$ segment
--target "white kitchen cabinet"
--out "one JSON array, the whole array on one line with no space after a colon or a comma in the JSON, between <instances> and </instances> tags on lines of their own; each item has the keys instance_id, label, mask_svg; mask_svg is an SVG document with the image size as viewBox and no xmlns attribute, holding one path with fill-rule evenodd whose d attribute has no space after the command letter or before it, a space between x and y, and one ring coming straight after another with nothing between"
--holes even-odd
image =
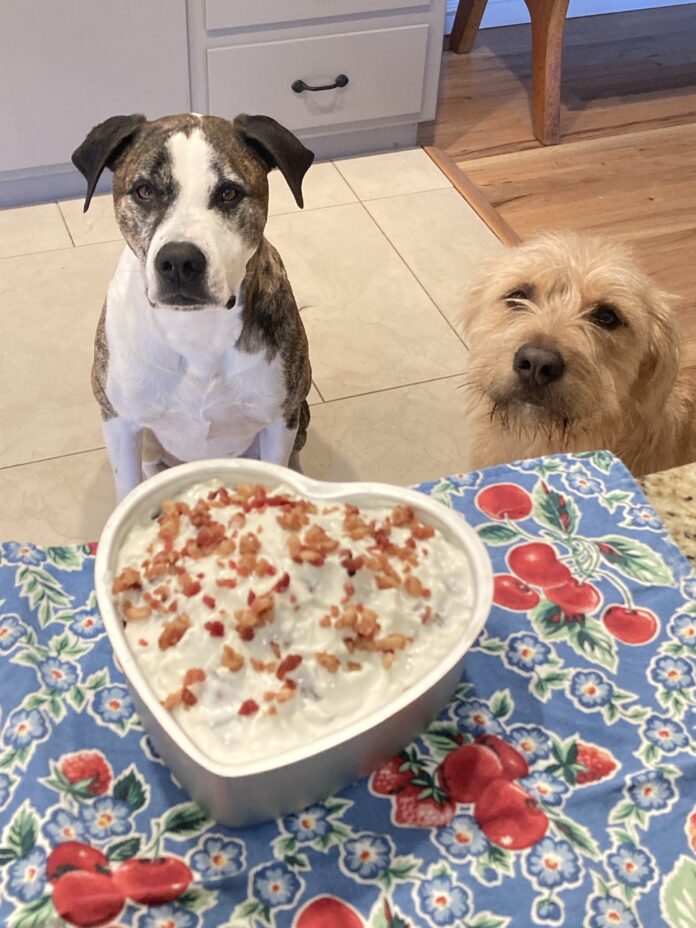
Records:
<instances>
[{"instance_id":1,"label":"white kitchen cabinet","mask_svg":"<svg viewBox=\"0 0 696 928\"><path fill-rule=\"evenodd\" d=\"M116 113L144 112L149 118L190 109L186 0L0 0L0 205L78 194L85 185L70 164L70 155L94 125Z\"/></svg>"},{"instance_id":2,"label":"white kitchen cabinet","mask_svg":"<svg viewBox=\"0 0 696 928\"><path fill-rule=\"evenodd\" d=\"M85 184L70 163L70 155L93 125L117 113L143 112L149 117L190 110L232 117L241 112L267 113L298 133L320 158L415 144L417 124L435 115L446 0L117 0L0 0L0 206L80 195ZM300 80L311 88L331 86L341 74L342 84L331 89L295 91ZM108 187L109 177L103 177L101 188Z\"/></svg>"},{"instance_id":3,"label":"white kitchen cabinet","mask_svg":"<svg viewBox=\"0 0 696 928\"><path fill-rule=\"evenodd\" d=\"M273 116L297 133L320 158L415 145L417 124L435 116L443 36L446 0L257 0L252 4L237 0L206 0L189 4L189 38L192 103L195 110L229 117L241 112L262 112ZM294 91L298 83L326 89ZM333 87L340 75L344 83Z\"/></svg>"}]
</instances>

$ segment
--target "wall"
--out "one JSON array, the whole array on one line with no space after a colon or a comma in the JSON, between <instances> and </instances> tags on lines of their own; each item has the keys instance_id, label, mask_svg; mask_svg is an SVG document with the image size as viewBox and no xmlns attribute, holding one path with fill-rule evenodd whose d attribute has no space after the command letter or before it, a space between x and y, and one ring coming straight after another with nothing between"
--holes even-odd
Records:
<instances>
[{"instance_id":1,"label":"wall","mask_svg":"<svg viewBox=\"0 0 696 928\"><path fill-rule=\"evenodd\" d=\"M580 16L619 12L629 10L643 9L682 5L693 2L695 0L570 0L568 16ZM482 23L482 28L528 22L529 18L524 0L489 0ZM459 0L447 0L448 12L446 32L449 34Z\"/></svg>"}]
</instances>

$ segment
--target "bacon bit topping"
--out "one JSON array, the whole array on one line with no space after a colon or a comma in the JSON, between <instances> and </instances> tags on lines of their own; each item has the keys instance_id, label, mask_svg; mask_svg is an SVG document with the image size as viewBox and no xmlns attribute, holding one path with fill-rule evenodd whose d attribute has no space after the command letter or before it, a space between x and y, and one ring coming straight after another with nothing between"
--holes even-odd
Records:
<instances>
[{"instance_id":1,"label":"bacon bit topping","mask_svg":"<svg viewBox=\"0 0 696 928\"><path fill-rule=\"evenodd\" d=\"M203 603L207 606L212 609L216 608L216 602L215 598L211 596L206 594L202 598Z\"/></svg>"},{"instance_id":2,"label":"bacon bit topping","mask_svg":"<svg viewBox=\"0 0 696 928\"><path fill-rule=\"evenodd\" d=\"M347 551L340 561L341 566L347 571L349 577L353 577L357 571L364 566L364 558L361 556L353 557L352 552Z\"/></svg>"},{"instance_id":3,"label":"bacon bit topping","mask_svg":"<svg viewBox=\"0 0 696 928\"><path fill-rule=\"evenodd\" d=\"M225 630L224 624L218 620L212 620L214 621L209 621L204 624L204 627L209 633L212 637L223 637Z\"/></svg>"},{"instance_id":4,"label":"bacon bit topping","mask_svg":"<svg viewBox=\"0 0 696 928\"><path fill-rule=\"evenodd\" d=\"M282 661L276 672L276 677L282 681L286 675L294 670L301 664L303 659L301 655L293 654L288 654Z\"/></svg>"},{"instance_id":5,"label":"bacon bit topping","mask_svg":"<svg viewBox=\"0 0 696 928\"><path fill-rule=\"evenodd\" d=\"M221 588L225 588L234 589L237 585L237 580L233 578L222 578L216 580L216 586Z\"/></svg>"},{"instance_id":6,"label":"bacon bit topping","mask_svg":"<svg viewBox=\"0 0 696 928\"><path fill-rule=\"evenodd\" d=\"M144 638L140 638L139 640L138 638L138 644L143 647L148 646L149 642L145 639Z\"/></svg>"},{"instance_id":7,"label":"bacon bit topping","mask_svg":"<svg viewBox=\"0 0 696 928\"><path fill-rule=\"evenodd\" d=\"M356 630L360 636L368 638L373 637L380 628L377 613L371 610L366 608L360 614L355 626Z\"/></svg>"},{"instance_id":8,"label":"bacon bit topping","mask_svg":"<svg viewBox=\"0 0 696 928\"><path fill-rule=\"evenodd\" d=\"M281 649L279 644L273 639L270 643L271 648L275 656L278 661L281 657Z\"/></svg>"},{"instance_id":9,"label":"bacon bit topping","mask_svg":"<svg viewBox=\"0 0 696 928\"><path fill-rule=\"evenodd\" d=\"M275 673L278 667L278 661L269 661L265 662L257 658L250 658L250 662L254 671L259 672Z\"/></svg>"},{"instance_id":10,"label":"bacon bit topping","mask_svg":"<svg viewBox=\"0 0 696 928\"><path fill-rule=\"evenodd\" d=\"M178 536L180 525L180 512L179 508L175 502L166 500L161 505L162 514L159 519L159 537L164 540L173 540Z\"/></svg>"},{"instance_id":11,"label":"bacon bit topping","mask_svg":"<svg viewBox=\"0 0 696 928\"><path fill-rule=\"evenodd\" d=\"M270 716L276 716L278 715L278 711L276 707L275 706L271 706L267 709L266 714Z\"/></svg>"},{"instance_id":12,"label":"bacon bit topping","mask_svg":"<svg viewBox=\"0 0 696 928\"><path fill-rule=\"evenodd\" d=\"M284 572L283 574L275 584L272 591L279 593L284 592L288 587L290 583L290 577L288 573Z\"/></svg>"},{"instance_id":13,"label":"bacon bit topping","mask_svg":"<svg viewBox=\"0 0 696 928\"><path fill-rule=\"evenodd\" d=\"M253 590L249 590L247 597L247 606L251 606L254 601L256 597L256 595L254 591Z\"/></svg>"},{"instance_id":14,"label":"bacon bit topping","mask_svg":"<svg viewBox=\"0 0 696 928\"><path fill-rule=\"evenodd\" d=\"M244 665L245 661L244 657L236 652L233 648L228 645L224 645L221 660L221 665L233 672L238 672Z\"/></svg>"},{"instance_id":15,"label":"bacon bit topping","mask_svg":"<svg viewBox=\"0 0 696 928\"><path fill-rule=\"evenodd\" d=\"M377 587L380 589L396 588L400 586L400 580L387 574L377 574L375 579Z\"/></svg>"},{"instance_id":16,"label":"bacon bit topping","mask_svg":"<svg viewBox=\"0 0 696 928\"><path fill-rule=\"evenodd\" d=\"M237 571L242 576L249 576L255 571L257 560L255 554L247 553L249 554L242 554L237 561Z\"/></svg>"},{"instance_id":17,"label":"bacon bit topping","mask_svg":"<svg viewBox=\"0 0 696 928\"><path fill-rule=\"evenodd\" d=\"M254 628L250 626L242 626L237 628L237 632L240 638L244 641L248 642L254 639L255 633Z\"/></svg>"},{"instance_id":18,"label":"bacon bit topping","mask_svg":"<svg viewBox=\"0 0 696 928\"><path fill-rule=\"evenodd\" d=\"M249 716L254 714L259 711L259 705L252 699L246 699L241 705L237 713L241 716Z\"/></svg>"},{"instance_id":19,"label":"bacon bit topping","mask_svg":"<svg viewBox=\"0 0 696 928\"><path fill-rule=\"evenodd\" d=\"M422 624L427 624L431 621L432 615L432 609L430 606L426 606L425 610L421 614L421 620Z\"/></svg>"},{"instance_id":20,"label":"bacon bit topping","mask_svg":"<svg viewBox=\"0 0 696 928\"><path fill-rule=\"evenodd\" d=\"M433 537L435 532L433 526L416 522L411 528L412 535L415 539L422 540L428 539Z\"/></svg>"},{"instance_id":21,"label":"bacon bit topping","mask_svg":"<svg viewBox=\"0 0 696 928\"><path fill-rule=\"evenodd\" d=\"M291 534L287 540L287 547L288 553L292 560L297 563L301 563L301 555L302 545L299 536L295 534Z\"/></svg>"},{"instance_id":22,"label":"bacon bit topping","mask_svg":"<svg viewBox=\"0 0 696 928\"><path fill-rule=\"evenodd\" d=\"M277 702L283 703L295 697L296 693L296 689L290 686L291 681L287 680L282 689L277 693L276 698Z\"/></svg>"},{"instance_id":23,"label":"bacon bit topping","mask_svg":"<svg viewBox=\"0 0 696 928\"><path fill-rule=\"evenodd\" d=\"M264 558L260 558L257 562L255 570L255 575L259 577L268 576L273 576L277 573L277 569Z\"/></svg>"},{"instance_id":24,"label":"bacon bit topping","mask_svg":"<svg viewBox=\"0 0 696 928\"><path fill-rule=\"evenodd\" d=\"M190 597L197 594L202 589L199 580L192 578L185 570L177 576L177 581L183 595Z\"/></svg>"},{"instance_id":25,"label":"bacon bit topping","mask_svg":"<svg viewBox=\"0 0 696 928\"><path fill-rule=\"evenodd\" d=\"M179 706L182 701L182 691L181 689L169 694L162 700L163 707L170 711Z\"/></svg>"},{"instance_id":26,"label":"bacon bit topping","mask_svg":"<svg viewBox=\"0 0 696 928\"><path fill-rule=\"evenodd\" d=\"M169 588L165 585L162 585L153 590L153 593L157 596L164 602L169 598L170 594Z\"/></svg>"},{"instance_id":27,"label":"bacon bit topping","mask_svg":"<svg viewBox=\"0 0 696 928\"><path fill-rule=\"evenodd\" d=\"M257 536L253 533L249 532L241 537L239 544L239 549L241 554L256 554L259 550L261 545Z\"/></svg>"},{"instance_id":28,"label":"bacon bit topping","mask_svg":"<svg viewBox=\"0 0 696 928\"><path fill-rule=\"evenodd\" d=\"M146 619L151 615L152 609L148 604L138 607L132 604L130 600L126 600L123 605L123 609L124 615L127 621L137 621Z\"/></svg>"},{"instance_id":29,"label":"bacon bit topping","mask_svg":"<svg viewBox=\"0 0 696 928\"><path fill-rule=\"evenodd\" d=\"M275 608L272 594L264 594L255 598L250 607L252 612L257 619L259 624L262 625L273 621L275 617Z\"/></svg>"},{"instance_id":30,"label":"bacon bit topping","mask_svg":"<svg viewBox=\"0 0 696 928\"><path fill-rule=\"evenodd\" d=\"M240 529L245 526L246 520L246 515L242 512L236 512L232 517L229 522L229 528L234 529Z\"/></svg>"},{"instance_id":31,"label":"bacon bit topping","mask_svg":"<svg viewBox=\"0 0 696 928\"><path fill-rule=\"evenodd\" d=\"M355 672L361 670L363 665L359 662L352 661L348 661L346 665L349 672Z\"/></svg>"},{"instance_id":32,"label":"bacon bit topping","mask_svg":"<svg viewBox=\"0 0 696 928\"><path fill-rule=\"evenodd\" d=\"M355 628L358 620L358 610L354 607L349 607L344 612L337 620L335 623L335 628L340 629L345 627L350 628ZM333 613L333 606L332 608L332 615Z\"/></svg>"},{"instance_id":33,"label":"bacon bit topping","mask_svg":"<svg viewBox=\"0 0 696 928\"><path fill-rule=\"evenodd\" d=\"M392 525L397 526L409 525L413 522L415 517L413 509L410 506L398 505L392 510L391 516L390 516Z\"/></svg>"},{"instance_id":34,"label":"bacon bit topping","mask_svg":"<svg viewBox=\"0 0 696 928\"><path fill-rule=\"evenodd\" d=\"M216 549L216 553L221 557L227 557L233 553L234 553L236 545L234 540L230 538L223 538Z\"/></svg>"},{"instance_id":35,"label":"bacon bit topping","mask_svg":"<svg viewBox=\"0 0 696 928\"><path fill-rule=\"evenodd\" d=\"M326 614L319 621L320 627L326 628L331 627L332 624L330 615Z\"/></svg>"},{"instance_id":36,"label":"bacon bit topping","mask_svg":"<svg viewBox=\"0 0 696 928\"><path fill-rule=\"evenodd\" d=\"M317 662L330 673L334 673L340 668L340 660L333 654L325 652L316 652L315 655Z\"/></svg>"},{"instance_id":37,"label":"bacon bit topping","mask_svg":"<svg viewBox=\"0 0 696 928\"><path fill-rule=\"evenodd\" d=\"M401 650L405 648L407 644L411 643L413 639L402 634L393 633L380 638L375 639L374 643L377 649L381 651L388 651Z\"/></svg>"},{"instance_id":38,"label":"bacon bit topping","mask_svg":"<svg viewBox=\"0 0 696 928\"><path fill-rule=\"evenodd\" d=\"M182 613L181 615L164 624L164 629L160 635L158 643L161 650L165 650L177 644L183 637L190 626L190 616L186 613Z\"/></svg>"},{"instance_id":39,"label":"bacon bit topping","mask_svg":"<svg viewBox=\"0 0 696 928\"><path fill-rule=\"evenodd\" d=\"M302 526L308 524L308 519L305 513L298 507L293 506L279 514L276 520L281 527L287 531L297 532Z\"/></svg>"},{"instance_id":40,"label":"bacon bit topping","mask_svg":"<svg viewBox=\"0 0 696 928\"><path fill-rule=\"evenodd\" d=\"M184 686L189 686L195 683L205 681L206 677L205 671L200 668L189 668L184 675Z\"/></svg>"},{"instance_id":41,"label":"bacon bit topping","mask_svg":"<svg viewBox=\"0 0 696 928\"><path fill-rule=\"evenodd\" d=\"M354 584L349 581L344 581L344 592L348 598L352 597L355 593L355 588Z\"/></svg>"},{"instance_id":42,"label":"bacon bit topping","mask_svg":"<svg viewBox=\"0 0 696 928\"><path fill-rule=\"evenodd\" d=\"M225 538L225 528L222 524L212 521L200 528L196 536L195 542L202 553L206 555L211 553L217 549L220 544Z\"/></svg>"},{"instance_id":43,"label":"bacon bit topping","mask_svg":"<svg viewBox=\"0 0 696 928\"><path fill-rule=\"evenodd\" d=\"M112 593L117 594L132 589L140 589L142 585L140 574L138 570L127 566L114 580L112 586Z\"/></svg>"},{"instance_id":44,"label":"bacon bit topping","mask_svg":"<svg viewBox=\"0 0 696 928\"><path fill-rule=\"evenodd\" d=\"M419 578L410 574L404 581L404 589L409 596L418 597L423 595L423 587Z\"/></svg>"},{"instance_id":45,"label":"bacon bit topping","mask_svg":"<svg viewBox=\"0 0 696 928\"><path fill-rule=\"evenodd\" d=\"M196 696L190 688L184 686L181 691L181 698L185 708L189 708L191 706L196 704L198 700Z\"/></svg>"}]
</instances>

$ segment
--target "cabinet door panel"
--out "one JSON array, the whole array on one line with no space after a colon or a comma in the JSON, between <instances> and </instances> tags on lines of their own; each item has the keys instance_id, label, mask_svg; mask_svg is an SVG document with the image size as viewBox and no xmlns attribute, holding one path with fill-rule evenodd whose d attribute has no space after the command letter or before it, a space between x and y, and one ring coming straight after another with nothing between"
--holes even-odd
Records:
<instances>
[{"instance_id":1,"label":"cabinet door panel","mask_svg":"<svg viewBox=\"0 0 696 928\"><path fill-rule=\"evenodd\" d=\"M419 113L422 106L425 64L429 32L428 24L417 25L218 48L208 50L208 66L210 111L218 115L231 117L241 111L265 113L274 117L293 130L306 129ZM341 72L350 78L347 86L329 90L297 93L292 90L293 82L300 79L313 86L330 84Z\"/></svg>"},{"instance_id":2,"label":"cabinet door panel","mask_svg":"<svg viewBox=\"0 0 696 928\"><path fill-rule=\"evenodd\" d=\"M208 30L230 29L265 24L275 24L366 13L399 10L409 11L415 8L427 8L430 4L430 0L250 0L206 0L206 26Z\"/></svg>"},{"instance_id":3,"label":"cabinet door panel","mask_svg":"<svg viewBox=\"0 0 696 928\"><path fill-rule=\"evenodd\" d=\"M113 114L142 112L151 117L189 110L189 87L185 0L0 0L0 124L3 133L0 148L0 172L68 163L72 152L92 126Z\"/></svg>"}]
</instances>

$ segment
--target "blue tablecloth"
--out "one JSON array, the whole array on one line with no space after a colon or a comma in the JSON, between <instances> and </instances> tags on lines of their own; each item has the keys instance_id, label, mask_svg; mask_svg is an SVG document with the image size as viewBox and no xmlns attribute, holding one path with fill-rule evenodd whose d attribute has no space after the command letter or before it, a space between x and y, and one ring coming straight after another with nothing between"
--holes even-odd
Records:
<instances>
[{"instance_id":1,"label":"blue tablecloth","mask_svg":"<svg viewBox=\"0 0 696 928\"><path fill-rule=\"evenodd\" d=\"M80 925L97 923L144 928L211 928L224 927L329 928L445 926L476 928L541 925L598 928L693 928L696 923L696 768L693 733L694 652L696 644L696 578L628 473L615 458L605 452L543 459L430 482L419 488L464 514L487 544L496 575L496 606L469 656L458 692L430 730L376 774L302 813L254 828L234 831L210 822L173 780L143 732L103 630L92 587L93 560L88 546L41 548L11 542L0 545L0 827L0 924L16 928L62 925L53 903ZM512 769L492 800L454 801L446 790L462 795L454 773L443 779L442 762L465 745L484 742L501 760L505 742ZM571 570L575 581L552 589L534 571L564 572L560 562ZM147 866L141 860L161 856L168 860ZM124 892L145 902L120 901Z\"/></svg>"}]
</instances>

